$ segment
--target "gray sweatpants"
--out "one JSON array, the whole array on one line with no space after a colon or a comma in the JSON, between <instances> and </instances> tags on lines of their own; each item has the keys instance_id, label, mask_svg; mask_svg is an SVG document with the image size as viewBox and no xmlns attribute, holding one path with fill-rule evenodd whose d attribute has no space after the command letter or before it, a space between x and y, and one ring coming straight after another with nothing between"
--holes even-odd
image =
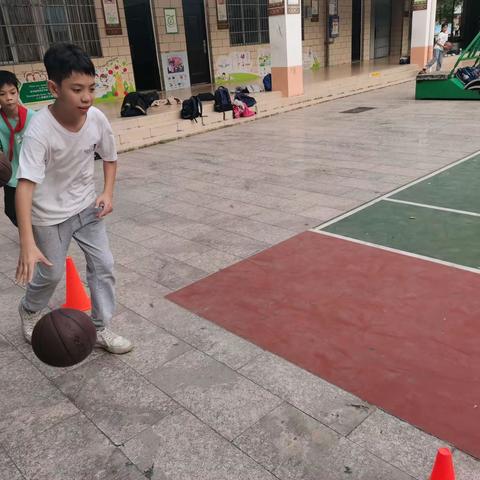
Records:
<instances>
[{"instance_id":1,"label":"gray sweatpants","mask_svg":"<svg viewBox=\"0 0 480 480\"><path fill-rule=\"evenodd\" d=\"M443 60L444 54L443 50L434 48L433 52L433 56L427 64L426 63L425 69L429 70L436 62L436 71L440 71L442 67Z\"/></svg>"},{"instance_id":2,"label":"gray sweatpants","mask_svg":"<svg viewBox=\"0 0 480 480\"><path fill-rule=\"evenodd\" d=\"M32 282L28 284L23 302L24 307L29 310L35 312L46 307L64 273L66 256L72 238L74 238L85 255L87 266L87 281L90 289L92 304L92 320L97 328L102 328L108 324L114 313L115 305L115 299L113 267L113 257L110 249L104 221L96 216L99 210L91 206L60 224L52 226L33 226L33 232L37 246L53 265L49 267L41 263L37 264L36 270Z\"/></svg>"}]
</instances>

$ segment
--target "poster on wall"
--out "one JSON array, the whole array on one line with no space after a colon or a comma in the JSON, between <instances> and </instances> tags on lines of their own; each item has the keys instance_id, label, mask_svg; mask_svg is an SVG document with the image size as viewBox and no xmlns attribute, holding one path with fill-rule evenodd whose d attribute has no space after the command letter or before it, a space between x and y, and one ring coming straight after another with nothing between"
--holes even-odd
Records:
<instances>
[{"instance_id":1,"label":"poster on wall","mask_svg":"<svg viewBox=\"0 0 480 480\"><path fill-rule=\"evenodd\" d=\"M119 12L117 0L102 0L102 4L103 8L106 31L106 35L121 35L122 31Z\"/></svg>"},{"instance_id":2,"label":"poster on wall","mask_svg":"<svg viewBox=\"0 0 480 480\"><path fill-rule=\"evenodd\" d=\"M258 56L257 58L259 74L262 79L266 74L271 73L271 53L270 49L260 49L262 50L258 50Z\"/></svg>"},{"instance_id":3,"label":"poster on wall","mask_svg":"<svg viewBox=\"0 0 480 480\"><path fill-rule=\"evenodd\" d=\"M217 28L220 29L227 29L229 28L228 21L228 16L227 9L226 0L216 0L217 14Z\"/></svg>"},{"instance_id":4,"label":"poster on wall","mask_svg":"<svg viewBox=\"0 0 480 480\"><path fill-rule=\"evenodd\" d=\"M162 54L162 65L165 82L165 90L173 90L186 88L190 88L190 80L187 51L181 52L171 52Z\"/></svg>"},{"instance_id":5,"label":"poster on wall","mask_svg":"<svg viewBox=\"0 0 480 480\"><path fill-rule=\"evenodd\" d=\"M95 102L114 102L120 100L130 92L135 91L132 72L130 70L129 59L122 57L112 57L102 64L95 63L95 68L96 72L95 79ZM48 89L47 80L47 73L43 70L32 70L24 73L23 78L20 77L21 84L20 93L20 97L23 103L28 104L40 102L50 101L54 98Z\"/></svg>"}]
</instances>

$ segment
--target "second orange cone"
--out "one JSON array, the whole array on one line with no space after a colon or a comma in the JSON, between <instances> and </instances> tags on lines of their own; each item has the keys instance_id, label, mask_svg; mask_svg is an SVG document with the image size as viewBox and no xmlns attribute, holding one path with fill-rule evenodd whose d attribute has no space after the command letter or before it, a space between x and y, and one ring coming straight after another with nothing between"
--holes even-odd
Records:
<instances>
[{"instance_id":1,"label":"second orange cone","mask_svg":"<svg viewBox=\"0 0 480 480\"><path fill-rule=\"evenodd\" d=\"M455 476L453 464L452 455L448 448L439 448L437 455L430 479L431 480L455 480Z\"/></svg>"},{"instance_id":2,"label":"second orange cone","mask_svg":"<svg viewBox=\"0 0 480 480\"><path fill-rule=\"evenodd\" d=\"M66 263L66 300L62 307L63 308L70 308L82 311L91 310L91 302L89 297L81 280L72 258L67 256Z\"/></svg>"}]
</instances>

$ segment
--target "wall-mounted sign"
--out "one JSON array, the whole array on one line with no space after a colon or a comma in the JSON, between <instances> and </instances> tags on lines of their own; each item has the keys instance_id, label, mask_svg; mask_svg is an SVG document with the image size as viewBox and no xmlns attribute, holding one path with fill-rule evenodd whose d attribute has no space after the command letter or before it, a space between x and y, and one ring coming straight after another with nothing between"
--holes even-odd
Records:
<instances>
[{"instance_id":1,"label":"wall-mounted sign","mask_svg":"<svg viewBox=\"0 0 480 480\"><path fill-rule=\"evenodd\" d=\"M413 0L412 5L412 10L414 11L421 10L425 10L427 9L428 1L426 0Z\"/></svg>"},{"instance_id":2,"label":"wall-mounted sign","mask_svg":"<svg viewBox=\"0 0 480 480\"><path fill-rule=\"evenodd\" d=\"M339 16L337 15L330 15L329 18L329 37L331 38L335 38L339 36Z\"/></svg>"},{"instance_id":3,"label":"wall-mounted sign","mask_svg":"<svg viewBox=\"0 0 480 480\"><path fill-rule=\"evenodd\" d=\"M20 90L20 98L22 102L26 104L30 103L46 101L54 99L49 90L47 85L47 81L43 81L27 82L22 84Z\"/></svg>"},{"instance_id":4,"label":"wall-mounted sign","mask_svg":"<svg viewBox=\"0 0 480 480\"><path fill-rule=\"evenodd\" d=\"M311 11L311 22L319 22L319 0L312 0Z\"/></svg>"},{"instance_id":5,"label":"wall-mounted sign","mask_svg":"<svg viewBox=\"0 0 480 480\"><path fill-rule=\"evenodd\" d=\"M121 35L122 31L119 12L117 0L102 0L102 4L107 35Z\"/></svg>"},{"instance_id":6,"label":"wall-mounted sign","mask_svg":"<svg viewBox=\"0 0 480 480\"><path fill-rule=\"evenodd\" d=\"M229 28L228 19L228 14L227 9L226 0L216 0L217 16L217 28L220 29L227 29Z\"/></svg>"},{"instance_id":7,"label":"wall-mounted sign","mask_svg":"<svg viewBox=\"0 0 480 480\"><path fill-rule=\"evenodd\" d=\"M338 15L338 0L327 0L330 2L328 3L329 9L329 15Z\"/></svg>"},{"instance_id":8,"label":"wall-mounted sign","mask_svg":"<svg viewBox=\"0 0 480 480\"><path fill-rule=\"evenodd\" d=\"M166 32L168 34L174 34L178 33L178 26L177 22L176 9L174 8L164 8L164 13Z\"/></svg>"},{"instance_id":9,"label":"wall-mounted sign","mask_svg":"<svg viewBox=\"0 0 480 480\"><path fill-rule=\"evenodd\" d=\"M285 14L285 0L269 0L268 7L268 15L270 16L283 15Z\"/></svg>"},{"instance_id":10,"label":"wall-mounted sign","mask_svg":"<svg viewBox=\"0 0 480 480\"><path fill-rule=\"evenodd\" d=\"M287 13L290 14L300 14L301 7L300 6L300 0L287 0Z\"/></svg>"}]
</instances>

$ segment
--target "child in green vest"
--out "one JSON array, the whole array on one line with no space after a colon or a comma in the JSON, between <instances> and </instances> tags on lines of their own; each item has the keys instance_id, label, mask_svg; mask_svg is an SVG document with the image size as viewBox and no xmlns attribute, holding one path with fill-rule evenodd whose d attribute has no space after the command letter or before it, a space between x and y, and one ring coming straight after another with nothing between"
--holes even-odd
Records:
<instances>
[{"instance_id":1,"label":"child in green vest","mask_svg":"<svg viewBox=\"0 0 480 480\"><path fill-rule=\"evenodd\" d=\"M26 108L19 103L19 82L17 78L13 73L4 70L0 70L0 156L5 155L7 161L10 161L12 166L12 176L9 182L4 188L4 203L5 213L14 225L17 226L17 221L15 209L15 195L17 183L17 171L19 163L20 148L26 128L35 111Z\"/></svg>"}]
</instances>

